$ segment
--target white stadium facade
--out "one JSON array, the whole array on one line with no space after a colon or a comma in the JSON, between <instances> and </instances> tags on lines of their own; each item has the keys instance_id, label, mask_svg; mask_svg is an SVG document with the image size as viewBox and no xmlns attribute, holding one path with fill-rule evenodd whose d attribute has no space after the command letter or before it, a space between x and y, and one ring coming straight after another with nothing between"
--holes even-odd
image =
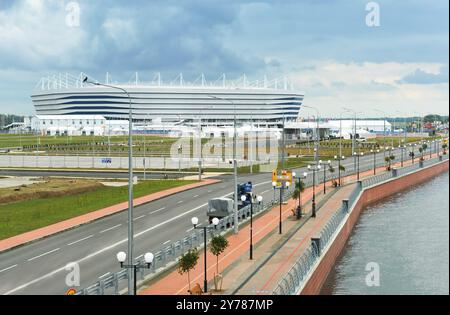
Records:
<instances>
[{"instance_id":1,"label":"white stadium facade","mask_svg":"<svg viewBox=\"0 0 450 315\"><path fill-rule=\"evenodd\" d=\"M299 113L304 97L304 93L293 89L292 84L285 79L250 81L244 76L234 81L226 80L225 75L213 82L208 82L203 75L193 82L185 82L181 73L175 80L168 82L163 82L158 74L151 82L141 82L136 74L135 80L124 84L119 84L106 77L105 84L117 86L126 90L130 96L134 122L144 121L175 122L191 122L199 120L216 124L226 124L232 121L235 114L238 121L249 121L271 123L281 122L284 118L287 121L294 121L299 117ZM67 74L62 74L43 78L37 85L31 97L36 111L36 115L100 115L110 120L128 119L129 107L129 99L124 92L104 86L83 83L84 74L75 77Z\"/></svg>"}]
</instances>

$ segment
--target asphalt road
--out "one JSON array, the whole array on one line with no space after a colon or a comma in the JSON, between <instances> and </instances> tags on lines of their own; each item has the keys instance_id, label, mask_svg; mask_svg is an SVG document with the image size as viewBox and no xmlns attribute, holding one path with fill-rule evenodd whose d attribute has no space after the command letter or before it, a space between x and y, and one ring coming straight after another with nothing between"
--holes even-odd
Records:
<instances>
[{"instance_id":1,"label":"asphalt road","mask_svg":"<svg viewBox=\"0 0 450 315\"><path fill-rule=\"evenodd\" d=\"M122 250L127 252L127 212L125 211L58 234L0 254L0 294L64 294L68 288L65 280L69 272L64 269L68 263L77 262L80 267L81 282L79 287L85 287L97 281L109 273L118 272L120 268L116 260L116 253ZM134 212L135 246L134 257L138 257L148 251L155 252L172 242L182 238L193 229L190 222L191 217L195 216L199 217L201 223L207 221L206 212L207 203L209 199L233 194L233 176L225 175L220 177L223 182L179 193L135 208ZM239 182L253 181L254 192L263 195L265 201L271 200L274 194L271 184L271 173L239 176ZM360 158L360 171L373 168L373 155ZM354 161L352 157L343 162L348 172L353 169ZM384 165L383 153L378 153L378 165ZM307 185L311 183L312 176L308 176ZM300 173L306 170L295 170ZM122 285L126 285L126 281L122 281Z\"/></svg>"}]
</instances>

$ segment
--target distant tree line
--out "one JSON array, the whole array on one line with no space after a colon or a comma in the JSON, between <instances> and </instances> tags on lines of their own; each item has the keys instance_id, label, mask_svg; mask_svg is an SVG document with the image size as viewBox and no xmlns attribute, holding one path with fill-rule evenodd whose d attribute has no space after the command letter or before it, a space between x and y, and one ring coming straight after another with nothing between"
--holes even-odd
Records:
<instances>
[{"instance_id":1,"label":"distant tree line","mask_svg":"<svg viewBox=\"0 0 450 315\"><path fill-rule=\"evenodd\" d=\"M13 115L5 114L0 114L0 127L3 127L8 125L14 122L23 122L24 120L24 116Z\"/></svg>"}]
</instances>

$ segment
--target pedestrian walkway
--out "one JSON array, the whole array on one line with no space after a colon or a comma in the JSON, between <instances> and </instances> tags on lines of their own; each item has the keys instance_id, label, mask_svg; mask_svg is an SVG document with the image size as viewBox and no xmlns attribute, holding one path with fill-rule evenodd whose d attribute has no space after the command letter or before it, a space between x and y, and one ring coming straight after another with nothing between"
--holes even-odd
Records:
<instances>
[{"instance_id":1,"label":"pedestrian walkway","mask_svg":"<svg viewBox=\"0 0 450 315\"><path fill-rule=\"evenodd\" d=\"M323 227L340 207L342 204L342 200L347 198L356 186L356 184L352 184L343 187L336 192L333 197L326 201L317 213L316 218L309 219L283 246L272 255L268 261L264 263L250 279L247 279L243 286L239 287L235 294L242 295L246 295L271 294L282 277L291 268L306 249L310 246L311 238L319 234ZM242 274L252 274L246 270L242 270Z\"/></svg>"}]
</instances>

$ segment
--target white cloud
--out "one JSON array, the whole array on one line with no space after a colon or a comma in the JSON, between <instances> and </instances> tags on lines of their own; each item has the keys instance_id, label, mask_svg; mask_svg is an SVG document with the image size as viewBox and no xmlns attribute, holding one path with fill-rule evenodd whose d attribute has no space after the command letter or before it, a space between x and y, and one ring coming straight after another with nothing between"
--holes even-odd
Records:
<instances>
[{"instance_id":1,"label":"white cloud","mask_svg":"<svg viewBox=\"0 0 450 315\"><path fill-rule=\"evenodd\" d=\"M53 66L58 65L70 64L74 55L74 51L79 51L82 47L82 43L85 36L81 27L69 27L65 21L66 16L65 3L64 1L53 0L43 1L28 0L16 3L9 11L0 11L0 57L3 61L2 64L7 64L21 68L35 68L44 67L49 64Z\"/></svg>"},{"instance_id":2,"label":"white cloud","mask_svg":"<svg viewBox=\"0 0 450 315\"><path fill-rule=\"evenodd\" d=\"M379 109L392 113L399 111L406 115L416 112L424 113L435 112L448 115L449 82L436 84L406 84L399 82L402 78L419 69L428 73L439 74L442 64L434 63L399 63L395 62L377 63L341 63L333 61L319 62L300 72L292 73L291 78L297 88L306 92L305 103L311 105L319 107L321 111L331 115L339 115L342 111L342 107L349 107L363 111L366 116L380 116L372 109Z\"/></svg>"}]
</instances>

